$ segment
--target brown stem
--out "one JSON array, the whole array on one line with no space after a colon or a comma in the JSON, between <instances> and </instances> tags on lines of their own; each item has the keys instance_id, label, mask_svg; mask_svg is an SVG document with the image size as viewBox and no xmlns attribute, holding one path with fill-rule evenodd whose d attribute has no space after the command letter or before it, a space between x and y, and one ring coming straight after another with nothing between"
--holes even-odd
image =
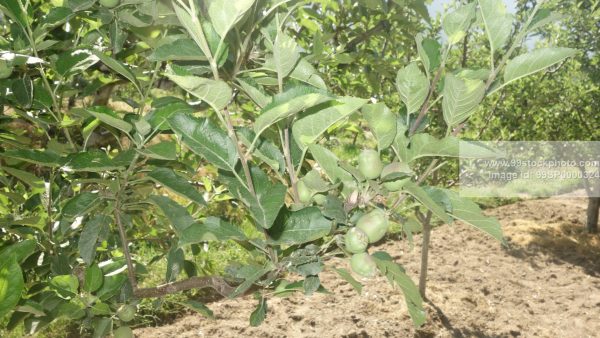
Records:
<instances>
[{"instance_id":1,"label":"brown stem","mask_svg":"<svg viewBox=\"0 0 600 338\"><path fill-rule=\"evenodd\" d=\"M420 212L416 214L421 216L419 218L422 223L423 227L423 233L421 253L421 263L419 279L419 291L423 299L426 299L426 284L427 280L428 258L430 240L432 227L431 226L431 220L432 212L428 211L426 216L423 216Z\"/></svg>"},{"instance_id":2,"label":"brown stem","mask_svg":"<svg viewBox=\"0 0 600 338\"><path fill-rule=\"evenodd\" d=\"M115 216L115 221L117 224L124 254L126 259L127 267L128 278L130 283L133 290L136 290L137 286L137 282L134 268L128 246L129 243L126 235L124 226L121 218L120 209L120 201L121 200L117 199L114 210Z\"/></svg>"},{"instance_id":3,"label":"brown stem","mask_svg":"<svg viewBox=\"0 0 600 338\"><path fill-rule=\"evenodd\" d=\"M228 297L236 289L229 285L222 277L210 276L206 276L204 277L191 277L181 281L173 282L161 285L155 287L134 289L134 295L138 298L150 298L159 297L187 290L194 289L212 288L224 297Z\"/></svg>"},{"instance_id":4,"label":"brown stem","mask_svg":"<svg viewBox=\"0 0 600 338\"><path fill-rule=\"evenodd\" d=\"M289 132L289 128L286 127L284 130L284 155L286 162L288 173L290 177L290 182L292 186L292 194L295 204L301 204L297 187L297 179L291 157L290 146Z\"/></svg>"},{"instance_id":5,"label":"brown stem","mask_svg":"<svg viewBox=\"0 0 600 338\"><path fill-rule=\"evenodd\" d=\"M252 195L256 196L255 188L254 187L248 164L247 159L241 146L239 142L232 123L229 111L225 107L223 116L229 136L233 142L236 146L236 149L238 153L238 156L241 162L244 173L246 177L246 181L248 186L248 188Z\"/></svg>"},{"instance_id":6,"label":"brown stem","mask_svg":"<svg viewBox=\"0 0 600 338\"><path fill-rule=\"evenodd\" d=\"M134 268L129 249L129 243L121 216L121 196L129 181L129 178L139 158L139 153L136 153L133 158L129 166L125 172L123 182L120 189L117 193L115 197L115 205L114 209L115 221L118 227L120 238L122 243L122 247L123 251L126 261L128 273L128 278L130 282L132 289L136 290L137 286L137 282Z\"/></svg>"},{"instance_id":7,"label":"brown stem","mask_svg":"<svg viewBox=\"0 0 600 338\"><path fill-rule=\"evenodd\" d=\"M411 127L409 133L410 137L416 130L425 116L428 111L430 107L430 102L436 87L437 83L441 76L443 70L445 66L445 57L430 85L430 88L427 96L418 116L414 123Z\"/></svg>"},{"instance_id":8,"label":"brown stem","mask_svg":"<svg viewBox=\"0 0 600 338\"><path fill-rule=\"evenodd\" d=\"M461 63L461 67L464 68L466 67L468 58L468 43L469 33L468 31L463 40L463 50Z\"/></svg>"}]
</instances>

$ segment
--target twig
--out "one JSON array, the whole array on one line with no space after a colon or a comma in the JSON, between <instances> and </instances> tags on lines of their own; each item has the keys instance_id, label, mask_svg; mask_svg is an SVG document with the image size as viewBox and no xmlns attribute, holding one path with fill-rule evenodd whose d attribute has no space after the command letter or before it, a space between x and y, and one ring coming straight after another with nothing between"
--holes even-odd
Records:
<instances>
[{"instance_id":1,"label":"twig","mask_svg":"<svg viewBox=\"0 0 600 338\"><path fill-rule=\"evenodd\" d=\"M150 298L159 297L187 290L194 289L212 288L224 297L228 297L236 289L229 285L222 277L210 276L199 277L195 276L181 281L173 282L161 285L155 287L134 289L134 295L138 298Z\"/></svg>"}]
</instances>

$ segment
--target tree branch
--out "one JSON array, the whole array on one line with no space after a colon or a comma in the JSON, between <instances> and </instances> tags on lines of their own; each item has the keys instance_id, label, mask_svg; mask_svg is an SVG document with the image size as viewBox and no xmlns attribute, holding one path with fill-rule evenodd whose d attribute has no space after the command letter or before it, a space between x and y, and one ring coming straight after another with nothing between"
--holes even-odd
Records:
<instances>
[{"instance_id":1,"label":"tree branch","mask_svg":"<svg viewBox=\"0 0 600 338\"><path fill-rule=\"evenodd\" d=\"M210 276L206 276L204 277L191 277L181 281L173 282L161 285L155 287L134 289L134 295L138 298L152 298L159 297L187 290L194 289L212 288L224 297L228 297L236 289L229 285L222 277Z\"/></svg>"}]
</instances>

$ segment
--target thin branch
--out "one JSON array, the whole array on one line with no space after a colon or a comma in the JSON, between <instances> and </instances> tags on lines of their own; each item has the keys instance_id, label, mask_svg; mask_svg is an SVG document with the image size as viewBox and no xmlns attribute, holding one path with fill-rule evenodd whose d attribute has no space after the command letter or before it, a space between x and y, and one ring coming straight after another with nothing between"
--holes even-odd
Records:
<instances>
[{"instance_id":1,"label":"thin branch","mask_svg":"<svg viewBox=\"0 0 600 338\"><path fill-rule=\"evenodd\" d=\"M290 182L292 186L292 194L295 204L301 204L297 187L297 178L295 170L292 161L290 147L289 128L286 127L283 132L284 134L284 145L283 143L284 151L284 155L289 176L290 176Z\"/></svg>"},{"instance_id":2,"label":"thin branch","mask_svg":"<svg viewBox=\"0 0 600 338\"><path fill-rule=\"evenodd\" d=\"M244 173L246 177L246 181L248 188L252 195L256 197L256 194L251 175L248 164L247 157L246 157L238 139L234 128L231 120L229 111L226 106L224 109L223 119L224 119L229 136L233 142L236 146L236 150L239 158L241 162Z\"/></svg>"},{"instance_id":3,"label":"thin branch","mask_svg":"<svg viewBox=\"0 0 600 338\"><path fill-rule=\"evenodd\" d=\"M187 290L194 289L212 288L224 297L228 297L236 289L229 285L222 277L210 276L206 276L204 277L191 277L181 281L173 282L161 285L155 287L134 289L134 295L138 298L150 298L161 297L170 294L176 293Z\"/></svg>"}]
</instances>

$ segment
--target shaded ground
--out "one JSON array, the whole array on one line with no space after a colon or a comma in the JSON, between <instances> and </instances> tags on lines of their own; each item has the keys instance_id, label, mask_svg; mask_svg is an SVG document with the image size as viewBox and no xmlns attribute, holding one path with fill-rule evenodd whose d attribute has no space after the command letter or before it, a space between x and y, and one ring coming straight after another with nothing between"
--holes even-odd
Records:
<instances>
[{"instance_id":1,"label":"shaded ground","mask_svg":"<svg viewBox=\"0 0 600 338\"><path fill-rule=\"evenodd\" d=\"M258 328L250 328L247 321L257 302L250 296L234 300L225 300L209 304L216 317L214 321L195 315L185 316L166 326L135 330L137 337L397 337L598 337L600 333L600 237L583 234L586 201L574 199L526 201L489 210L488 214L498 217L511 244L507 250L496 242L475 230L463 225L442 226L433 231L428 291L431 302L427 306L429 323L417 332L412 328L401 293L392 287L382 278L366 281L361 296L333 273L322 274L322 283L335 294L318 294L307 298L298 294L286 299L275 298L269 300L268 319ZM404 264L413 279L417 279L420 248L409 251L406 242L388 241L373 250L386 250L399 262Z\"/></svg>"}]
</instances>

